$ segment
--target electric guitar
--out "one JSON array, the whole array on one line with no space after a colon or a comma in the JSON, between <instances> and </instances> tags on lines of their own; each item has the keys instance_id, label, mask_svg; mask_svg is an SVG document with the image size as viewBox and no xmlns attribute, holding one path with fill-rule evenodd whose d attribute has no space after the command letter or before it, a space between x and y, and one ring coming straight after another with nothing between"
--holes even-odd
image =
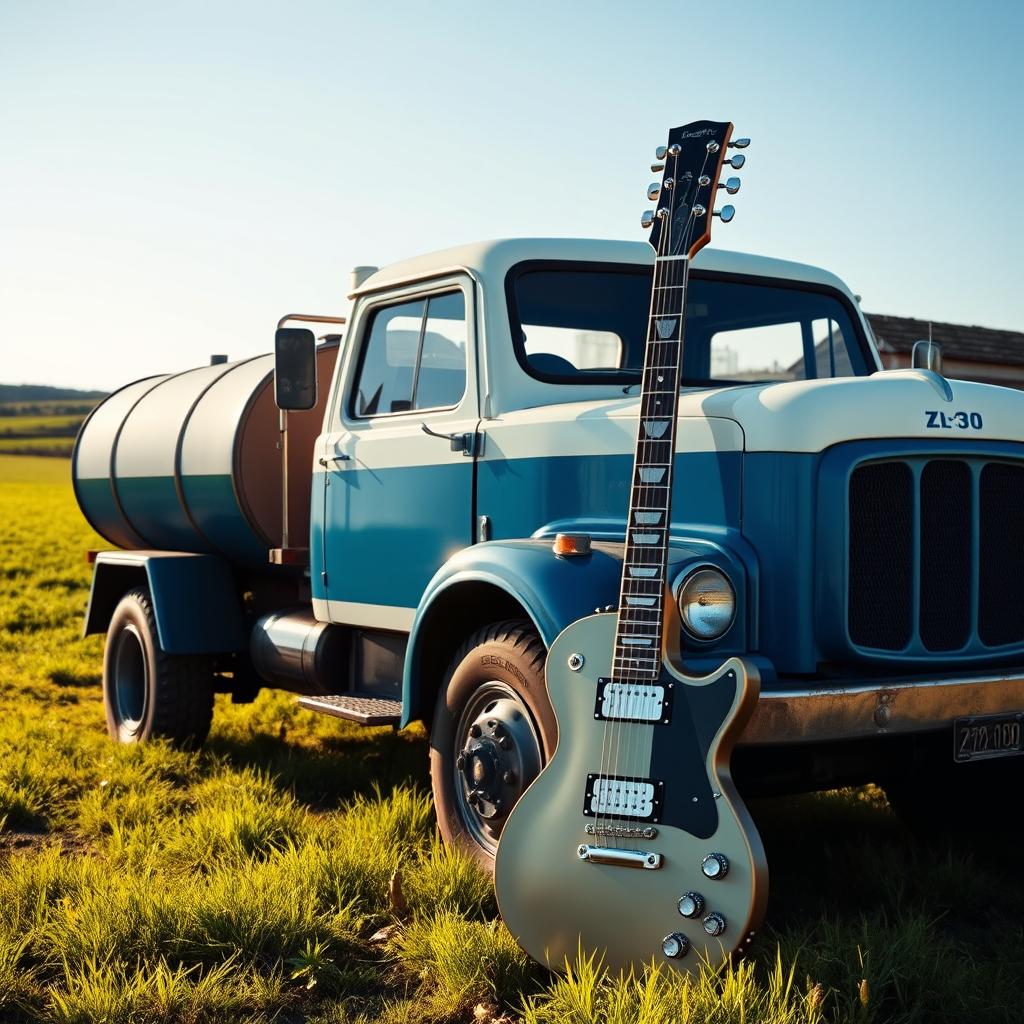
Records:
<instances>
[{"instance_id":1,"label":"electric guitar","mask_svg":"<svg viewBox=\"0 0 1024 1024\"><path fill-rule=\"evenodd\" d=\"M728 773L731 750L756 704L760 687L756 667L735 656L707 678L688 677L680 668L680 617L666 582L672 482L690 259L710 240L712 216L732 220L732 206L713 211L716 190L737 191L739 179L719 183L724 164L737 169L745 160L739 152L726 161L727 149L743 149L750 140L731 141L732 124L698 121L672 130L652 169L664 175L647 193L659 206L642 217L656 255L642 381L639 422L618 612L587 617L567 627L553 642L546 664L546 685L559 725L559 741L551 760L513 808L501 834L494 866L500 915L527 954L556 970L596 952L610 969L637 968L655 958L682 972L695 972L703 959L715 963L746 947L764 914L769 876L760 837Z\"/></svg>"}]
</instances>

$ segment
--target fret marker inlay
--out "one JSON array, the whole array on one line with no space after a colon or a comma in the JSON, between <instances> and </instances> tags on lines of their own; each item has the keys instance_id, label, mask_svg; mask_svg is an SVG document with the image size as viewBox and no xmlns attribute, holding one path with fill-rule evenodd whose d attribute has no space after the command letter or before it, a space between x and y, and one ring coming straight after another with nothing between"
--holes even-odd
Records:
<instances>
[{"instance_id":1,"label":"fret marker inlay","mask_svg":"<svg viewBox=\"0 0 1024 1024\"><path fill-rule=\"evenodd\" d=\"M671 318L660 318L656 320L656 326L658 335L661 339L666 340L670 338L674 331L677 322L677 318L673 317Z\"/></svg>"}]
</instances>

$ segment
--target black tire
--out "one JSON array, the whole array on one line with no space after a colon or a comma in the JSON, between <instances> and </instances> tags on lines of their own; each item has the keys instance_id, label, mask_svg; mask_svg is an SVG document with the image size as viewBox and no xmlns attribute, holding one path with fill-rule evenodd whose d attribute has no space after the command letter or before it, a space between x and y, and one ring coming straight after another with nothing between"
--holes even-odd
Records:
<instances>
[{"instance_id":1,"label":"black tire","mask_svg":"<svg viewBox=\"0 0 1024 1024\"><path fill-rule=\"evenodd\" d=\"M192 655L169 655L160 648L151 598L148 589L140 588L126 593L115 609L108 629L104 654L103 694L108 734L119 743L139 743L158 738L167 739L177 746L190 749L200 746L208 735L212 720L214 693L212 665L207 657Z\"/></svg>"},{"instance_id":2,"label":"black tire","mask_svg":"<svg viewBox=\"0 0 1024 1024\"><path fill-rule=\"evenodd\" d=\"M454 655L437 700L430 739L431 780L439 829L445 842L464 851L486 870L491 872L500 829L513 805L552 754L557 738L557 726L544 681L546 648L529 620L510 620L491 624L474 633Z\"/></svg>"},{"instance_id":3,"label":"black tire","mask_svg":"<svg viewBox=\"0 0 1024 1024\"><path fill-rule=\"evenodd\" d=\"M932 758L898 778L891 778L882 785L890 805L900 821L913 832L924 837L962 836L969 837L1006 831L1007 825L1007 805L1024 791L1024 755L963 764L954 764L946 751L945 759Z\"/></svg>"}]
</instances>

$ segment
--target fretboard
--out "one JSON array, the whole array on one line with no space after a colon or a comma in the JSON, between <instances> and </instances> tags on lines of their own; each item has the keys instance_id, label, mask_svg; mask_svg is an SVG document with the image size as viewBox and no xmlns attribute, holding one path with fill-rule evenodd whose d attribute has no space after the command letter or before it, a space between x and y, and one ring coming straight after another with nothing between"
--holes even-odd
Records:
<instances>
[{"instance_id":1,"label":"fretboard","mask_svg":"<svg viewBox=\"0 0 1024 1024\"><path fill-rule=\"evenodd\" d=\"M669 527L683 338L687 274L687 260L656 258L641 390L639 424L631 489L612 675L620 679L656 678L660 672Z\"/></svg>"}]
</instances>

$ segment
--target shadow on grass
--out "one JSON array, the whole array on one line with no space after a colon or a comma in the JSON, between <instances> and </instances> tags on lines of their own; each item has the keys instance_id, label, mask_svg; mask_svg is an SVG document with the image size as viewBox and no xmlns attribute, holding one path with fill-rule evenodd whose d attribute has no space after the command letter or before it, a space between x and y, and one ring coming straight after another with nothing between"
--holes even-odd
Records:
<instances>
[{"instance_id":1,"label":"shadow on grass","mask_svg":"<svg viewBox=\"0 0 1024 1024\"><path fill-rule=\"evenodd\" d=\"M386 792L398 785L415 785L424 789L429 789L429 778L426 740L401 733L378 730L367 730L363 739L349 735L335 739L322 739L316 748L291 742L268 733L259 733L246 738L214 736L206 743L206 750L236 767L251 767L270 773L301 802L315 809L331 809L356 795L370 795L376 788Z\"/></svg>"},{"instance_id":2,"label":"shadow on grass","mask_svg":"<svg viewBox=\"0 0 1024 1024\"><path fill-rule=\"evenodd\" d=\"M62 687L94 687L100 685L101 677L99 673L92 671L70 671L58 669L49 673L48 678L54 685Z\"/></svg>"},{"instance_id":3,"label":"shadow on grass","mask_svg":"<svg viewBox=\"0 0 1024 1024\"><path fill-rule=\"evenodd\" d=\"M801 969L836 992L837 1019L929 1024L933 1021L1018 1021L1019 991L1024 982L1024 894L1017 829L1004 829L1001 836L924 837L911 834L893 815L879 789L863 789L751 802L772 872L766 941L758 955L771 959L777 941L787 959L796 958ZM858 985L866 978L870 1002L861 1006Z\"/></svg>"}]
</instances>

